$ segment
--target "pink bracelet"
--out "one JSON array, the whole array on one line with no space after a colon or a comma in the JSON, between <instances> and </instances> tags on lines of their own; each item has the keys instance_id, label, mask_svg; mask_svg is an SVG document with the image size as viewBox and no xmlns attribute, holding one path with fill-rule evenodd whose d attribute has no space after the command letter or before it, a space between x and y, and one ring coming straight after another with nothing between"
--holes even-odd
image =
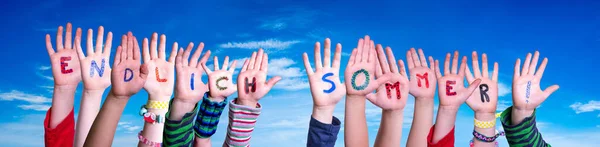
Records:
<instances>
[{"instance_id":1,"label":"pink bracelet","mask_svg":"<svg viewBox=\"0 0 600 147\"><path fill-rule=\"evenodd\" d=\"M162 145L162 143L154 142L147 139L142 136L142 132L141 130L138 134L139 141L143 143L144 144L154 147L161 147Z\"/></svg>"}]
</instances>

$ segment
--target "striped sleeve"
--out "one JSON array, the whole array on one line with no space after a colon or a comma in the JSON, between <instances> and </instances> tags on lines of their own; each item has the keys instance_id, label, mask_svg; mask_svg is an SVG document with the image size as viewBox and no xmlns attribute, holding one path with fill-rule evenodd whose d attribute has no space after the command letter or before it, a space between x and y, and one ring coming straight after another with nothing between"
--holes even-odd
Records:
<instances>
[{"instance_id":1,"label":"striped sleeve","mask_svg":"<svg viewBox=\"0 0 600 147\"><path fill-rule=\"evenodd\" d=\"M261 107L258 103L256 108L254 108L235 104L235 100L230 101L229 120L229 124L227 130L227 135L223 146L240 147L244 147L249 146L251 135L254 129L257 119L261 111Z\"/></svg>"},{"instance_id":2,"label":"striped sleeve","mask_svg":"<svg viewBox=\"0 0 600 147\"><path fill-rule=\"evenodd\" d=\"M510 147L550 147L550 145L546 143L543 139L541 134L538 130L536 126L535 111L533 112L532 116L525 118L521 123L517 124L511 124L511 115L512 107L508 107L502 114L501 117L501 121Z\"/></svg>"},{"instance_id":3,"label":"striped sleeve","mask_svg":"<svg viewBox=\"0 0 600 147\"><path fill-rule=\"evenodd\" d=\"M208 138L210 137L216 132L219 121L221 114L227 103L226 99L225 101L219 102L211 101L208 97L208 92L204 97L200 106L200 111L199 109L198 115L196 119L196 123L194 125L194 130L197 137L202 138Z\"/></svg>"},{"instance_id":4,"label":"striped sleeve","mask_svg":"<svg viewBox=\"0 0 600 147\"><path fill-rule=\"evenodd\" d=\"M174 120L170 120L169 117L170 113L168 112L166 115L165 127L163 138L163 147L169 147L171 146L176 147L190 147L193 145L194 133L193 129L192 129L195 116L196 116L197 104L192 112L186 113L181 120L178 121Z\"/></svg>"}]
</instances>

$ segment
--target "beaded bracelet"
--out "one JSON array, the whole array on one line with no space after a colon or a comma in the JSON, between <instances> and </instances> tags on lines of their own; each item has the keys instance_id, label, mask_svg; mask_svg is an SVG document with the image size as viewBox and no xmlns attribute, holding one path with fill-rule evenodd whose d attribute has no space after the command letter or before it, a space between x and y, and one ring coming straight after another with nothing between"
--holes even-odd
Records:
<instances>
[{"instance_id":1,"label":"beaded bracelet","mask_svg":"<svg viewBox=\"0 0 600 147\"><path fill-rule=\"evenodd\" d=\"M160 115L149 112L148 111L146 108L146 105L143 105L140 110L139 114L141 115L139 116L143 116L145 122L154 124L155 123L164 123L165 121L165 117L164 115Z\"/></svg>"},{"instance_id":2,"label":"beaded bracelet","mask_svg":"<svg viewBox=\"0 0 600 147\"><path fill-rule=\"evenodd\" d=\"M493 142L498 138L496 137L503 136L504 136L504 132L497 133L497 134L491 137L486 136L474 130L473 129L473 134L474 138L480 141L485 142Z\"/></svg>"},{"instance_id":3,"label":"beaded bracelet","mask_svg":"<svg viewBox=\"0 0 600 147\"><path fill-rule=\"evenodd\" d=\"M162 143L156 142L151 141L147 139L142 136L142 132L141 130L138 134L139 141L149 146L156 147L161 147L162 145Z\"/></svg>"}]
</instances>

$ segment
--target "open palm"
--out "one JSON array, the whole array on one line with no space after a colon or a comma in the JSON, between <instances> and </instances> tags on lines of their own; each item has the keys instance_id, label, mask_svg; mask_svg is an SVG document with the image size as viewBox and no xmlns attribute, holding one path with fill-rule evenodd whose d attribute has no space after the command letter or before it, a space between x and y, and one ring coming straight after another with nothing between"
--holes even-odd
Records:
<instances>
[{"instance_id":1,"label":"open palm","mask_svg":"<svg viewBox=\"0 0 600 147\"><path fill-rule=\"evenodd\" d=\"M48 53L50 57L53 76L54 78L55 86L68 86L72 88L76 88L79 82L81 81L80 64L76 50L73 49L72 36L72 24L68 22L66 30L65 39L63 43L63 27L59 26L57 33L56 40L56 53L52 46L50 34L46 34L46 46ZM76 40L81 39L81 29L78 28L75 36Z\"/></svg>"},{"instance_id":2,"label":"open palm","mask_svg":"<svg viewBox=\"0 0 600 147\"><path fill-rule=\"evenodd\" d=\"M375 77L378 79L383 78L387 78L386 84L378 87L375 94L371 94L367 95L367 98L370 102L384 110L401 110L405 107L409 91L409 82L404 65L404 61L400 60L397 62L400 66L401 70L398 69L398 65L396 64L396 60L390 47L386 47L387 57L387 61L381 45L377 45L378 63L376 67L376 73Z\"/></svg>"},{"instance_id":3,"label":"open palm","mask_svg":"<svg viewBox=\"0 0 600 147\"><path fill-rule=\"evenodd\" d=\"M436 84L435 86L437 80L434 73L435 69L433 66L429 67L426 59L422 49L418 49L418 53L413 47L407 53L407 59L410 76L410 94L414 96L416 99L425 98L433 98L435 94ZM433 57L429 56L429 64L434 64Z\"/></svg>"},{"instance_id":4,"label":"open palm","mask_svg":"<svg viewBox=\"0 0 600 147\"><path fill-rule=\"evenodd\" d=\"M169 60L167 62L165 51L166 41L166 37L163 33L160 38L160 44L157 51L157 42L158 34L154 32L152 35L150 48L148 45L148 41L145 37L143 44L143 53L144 63L148 70L148 79L145 84L144 87L149 94L150 95L154 95L164 99L159 100L164 101L171 97L173 92L174 84L174 75L175 73L174 68L176 53L177 48L178 48L177 44L174 44L170 56Z\"/></svg>"},{"instance_id":5,"label":"open palm","mask_svg":"<svg viewBox=\"0 0 600 147\"><path fill-rule=\"evenodd\" d=\"M439 87L438 95L440 100L440 107L449 107L458 109L471 95L475 91L481 80L478 79L469 84L468 88L464 88L464 82L466 65L467 59L464 55L459 69L457 67L459 55L458 51L455 51L453 60L452 65L452 69L450 69L450 52L446 56L444 67L444 75L441 74L439 67L439 61L437 60L435 61L436 75L438 79L438 83Z\"/></svg>"},{"instance_id":6,"label":"open palm","mask_svg":"<svg viewBox=\"0 0 600 147\"><path fill-rule=\"evenodd\" d=\"M257 103L260 99L266 95L279 80L282 78L278 76L272 78L268 81L266 80L267 76L268 62L268 55L261 49L259 49L258 54L254 51L250 60L251 61L246 60L238 76L237 82L237 86L240 91L238 93L238 98L239 100L253 103Z\"/></svg>"},{"instance_id":7,"label":"open palm","mask_svg":"<svg viewBox=\"0 0 600 147\"><path fill-rule=\"evenodd\" d=\"M80 45L80 39L76 40L78 56L80 60L83 80L84 82L84 88L88 90L103 90L110 86L111 82L111 69L109 63L110 59L110 55L112 43L112 32L108 33L106 42L103 46L104 29L101 25L98 29L98 36L96 41L96 45L94 48L93 41L93 30L91 29L88 30L87 41L87 57L84 55L83 50Z\"/></svg>"},{"instance_id":8,"label":"open palm","mask_svg":"<svg viewBox=\"0 0 600 147\"><path fill-rule=\"evenodd\" d=\"M368 35L363 38L359 39L357 48L353 50L347 65L345 72L345 82L347 95L352 95L365 96L372 92L388 79L384 77L376 80L374 74L376 69L377 63L375 47L374 43Z\"/></svg>"},{"instance_id":9,"label":"open palm","mask_svg":"<svg viewBox=\"0 0 600 147\"><path fill-rule=\"evenodd\" d=\"M177 99L194 104L200 101L205 93L208 91L207 85L202 82L201 78L204 72L204 71L200 66L207 61L211 53L210 50L206 52L198 64L198 60L205 44L201 43L194 52L191 59L189 58L192 50L194 46L194 44L190 42L185 51L185 53L181 47L176 56L175 66L177 70L176 86L175 99Z\"/></svg>"},{"instance_id":10,"label":"open palm","mask_svg":"<svg viewBox=\"0 0 600 147\"><path fill-rule=\"evenodd\" d=\"M534 54L533 60L531 60L531 54L529 52L523 65L523 69L520 71L520 59L516 59L515 68L513 79L513 104L516 109L525 110L533 110L541 104L547 98L555 91L560 87L557 85L553 85L549 87L542 91L540 86L540 82L547 64L548 60L547 58L544 58L539 68L536 73L536 68L539 57L539 53L537 50Z\"/></svg>"},{"instance_id":11,"label":"open palm","mask_svg":"<svg viewBox=\"0 0 600 147\"><path fill-rule=\"evenodd\" d=\"M118 97L122 96L127 98L139 92L144 85L148 73L148 69L146 67L140 66L141 62L140 53L138 42L130 31L127 35L123 35L121 45L117 49L115 56L112 73L111 80L112 86L111 93Z\"/></svg>"},{"instance_id":12,"label":"open palm","mask_svg":"<svg viewBox=\"0 0 600 147\"><path fill-rule=\"evenodd\" d=\"M467 101L469 107L476 112L491 113L495 113L498 99L498 63L494 62L493 73L491 76L489 74L487 56L484 52L482 55L482 68L480 71L479 67L478 54L474 51L472 54L472 63L474 74L474 76L471 72L468 65L465 70L468 83L473 83L476 79L480 79L481 81L479 85L477 85L479 90L475 90L472 94Z\"/></svg>"},{"instance_id":13,"label":"open palm","mask_svg":"<svg viewBox=\"0 0 600 147\"><path fill-rule=\"evenodd\" d=\"M216 101L222 101L232 94L237 91L237 87L233 83L232 76L234 72L236 67L237 61L234 60L231 67L230 66L228 70L229 58L227 55L225 58L222 68L219 68L219 61L217 56L214 56L214 71L212 71L207 67L205 62L203 62L202 66L204 70L208 75L209 86L210 92L210 96Z\"/></svg>"},{"instance_id":14,"label":"open palm","mask_svg":"<svg viewBox=\"0 0 600 147\"><path fill-rule=\"evenodd\" d=\"M324 64L322 64L321 59L320 42L315 43L314 51L315 55L314 57L316 70L314 72L310 64L307 53L303 53L303 59L306 70L308 77L314 104L317 107L334 107L341 99L346 93L345 85L342 84L340 80L339 73L341 53L341 44L337 44L334 56L333 65L331 62L331 42L329 38L325 39L324 56Z\"/></svg>"}]
</instances>

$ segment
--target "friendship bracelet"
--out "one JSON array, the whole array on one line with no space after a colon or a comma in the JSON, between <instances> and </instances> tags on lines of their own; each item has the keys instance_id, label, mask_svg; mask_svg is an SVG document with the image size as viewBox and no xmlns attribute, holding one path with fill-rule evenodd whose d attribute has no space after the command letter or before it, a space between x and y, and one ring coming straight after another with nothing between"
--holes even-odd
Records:
<instances>
[{"instance_id":1,"label":"friendship bracelet","mask_svg":"<svg viewBox=\"0 0 600 147\"><path fill-rule=\"evenodd\" d=\"M475 147L474 144L474 140L470 140L470 142L469 147ZM499 143L497 142L495 142L495 146L498 147L499 147Z\"/></svg>"},{"instance_id":2,"label":"friendship bracelet","mask_svg":"<svg viewBox=\"0 0 600 147\"><path fill-rule=\"evenodd\" d=\"M491 121L482 121L475 119L474 120L474 125L478 128L486 129L487 128L491 128L495 127L496 123L496 119L495 119Z\"/></svg>"},{"instance_id":3,"label":"friendship bracelet","mask_svg":"<svg viewBox=\"0 0 600 147\"><path fill-rule=\"evenodd\" d=\"M498 138L496 137L503 136L504 136L505 133L503 132L495 133L497 134L491 137L486 136L480 133L475 130L473 130L473 134L474 138L480 141L485 142L493 142ZM497 129L496 132L498 132Z\"/></svg>"},{"instance_id":4,"label":"friendship bracelet","mask_svg":"<svg viewBox=\"0 0 600 147\"><path fill-rule=\"evenodd\" d=\"M165 117L164 115L160 115L149 112L148 111L146 107L145 106L147 105L143 105L140 110L139 114L141 115L139 116L143 116L145 122L154 124L157 123L164 123L165 121Z\"/></svg>"},{"instance_id":5,"label":"friendship bracelet","mask_svg":"<svg viewBox=\"0 0 600 147\"><path fill-rule=\"evenodd\" d=\"M149 146L156 147L161 147L162 145L162 143L156 142L151 141L147 139L142 136L142 132L141 130L138 134L139 141Z\"/></svg>"},{"instance_id":6,"label":"friendship bracelet","mask_svg":"<svg viewBox=\"0 0 600 147\"><path fill-rule=\"evenodd\" d=\"M149 100L146 105L147 107L145 108L154 109L168 109L169 105L169 101L157 101Z\"/></svg>"}]
</instances>

